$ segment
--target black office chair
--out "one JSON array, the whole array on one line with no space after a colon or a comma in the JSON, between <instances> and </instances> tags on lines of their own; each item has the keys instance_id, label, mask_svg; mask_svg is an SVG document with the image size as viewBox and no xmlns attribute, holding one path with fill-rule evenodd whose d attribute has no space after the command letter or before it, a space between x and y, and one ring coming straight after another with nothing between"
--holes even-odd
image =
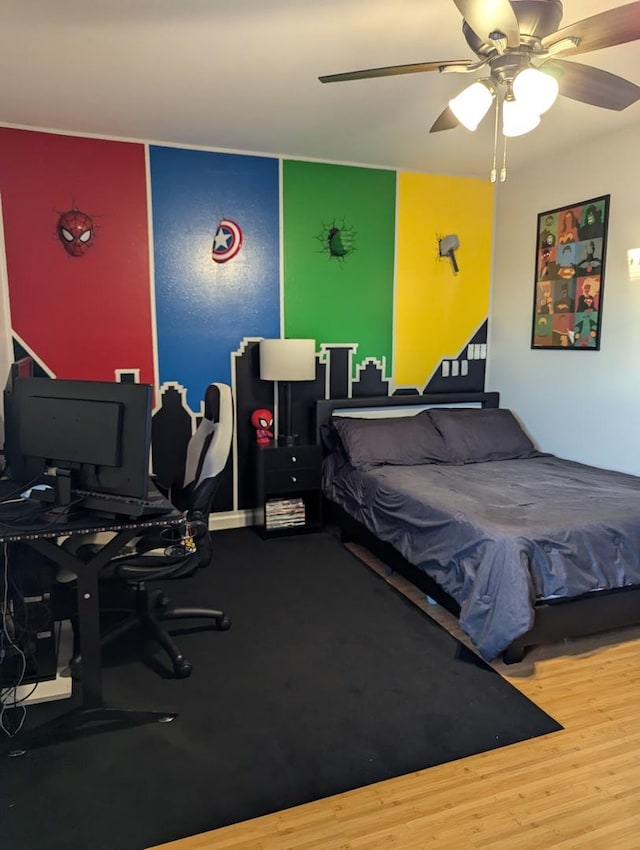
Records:
<instances>
[{"instance_id":1,"label":"black office chair","mask_svg":"<svg viewBox=\"0 0 640 850\"><path fill-rule=\"evenodd\" d=\"M185 526L166 528L135 540L132 549L112 559L101 572L101 581L115 589L124 586L133 592L134 605L130 615L106 629L101 641L103 648L128 631L139 626L165 650L170 659L175 677L182 678L190 675L192 666L162 624L171 620L201 619L212 620L216 629L225 630L231 626L230 621L222 610L198 607L172 607L162 589L150 590L149 583L191 577L199 567L207 567L212 559L212 543L208 528L209 513L230 451L233 429L233 412L231 390L227 384L213 383L206 389L204 417L189 442L187 449L184 484L169 491L168 496L179 509L185 511ZM95 550L91 543L77 549L80 557ZM77 655L72 662L72 668L80 659Z\"/></svg>"}]
</instances>

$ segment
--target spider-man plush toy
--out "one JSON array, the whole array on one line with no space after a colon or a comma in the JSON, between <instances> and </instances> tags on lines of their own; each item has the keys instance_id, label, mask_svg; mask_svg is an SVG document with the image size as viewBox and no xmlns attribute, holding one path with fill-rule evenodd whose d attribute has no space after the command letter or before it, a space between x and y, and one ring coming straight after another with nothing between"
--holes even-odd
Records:
<instances>
[{"instance_id":1,"label":"spider-man plush toy","mask_svg":"<svg viewBox=\"0 0 640 850\"><path fill-rule=\"evenodd\" d=\"M273 415L271 411L267 409L257 409L252 414L251 419L251 423L256 430L256 441L258 445L263 445L268 444L273 437L272 424L273 426Z\"/></svg>"}]
</instances>

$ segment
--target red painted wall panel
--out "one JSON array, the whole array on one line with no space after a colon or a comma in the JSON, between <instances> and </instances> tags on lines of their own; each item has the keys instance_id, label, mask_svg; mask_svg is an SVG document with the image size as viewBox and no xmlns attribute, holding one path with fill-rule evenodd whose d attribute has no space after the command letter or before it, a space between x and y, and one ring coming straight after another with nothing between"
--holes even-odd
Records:
<instances>
[{"instance_id":1,"label":"red painted wall panel","mask_svg":"<svg viewBox=\"0 0 640 850\"><path fill-rule=\"evenodd\" d=\"M139 369L142 382L155 383L150 285L149 240L144 145L4 128L0 128L0 192L2 199L12 329L55 376L62 378L113 380L115 369ZM75 207L91 216L95 227L91 246L83 256L71 256L64 248L55 230L60 214Z\"/></svg>"}]
</instances>

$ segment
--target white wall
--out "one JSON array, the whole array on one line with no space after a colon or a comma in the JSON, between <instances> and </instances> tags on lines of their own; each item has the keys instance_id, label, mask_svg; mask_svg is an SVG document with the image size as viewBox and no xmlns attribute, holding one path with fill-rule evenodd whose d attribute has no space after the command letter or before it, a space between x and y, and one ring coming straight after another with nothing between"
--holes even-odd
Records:
<instances>
[{"instance_id":1,"label":"white wall","mask_svg":"<svg viewBox=\"0 0 640 850\"><path fill-rule=\"evenodd\" d=\"M1 198L0 196L0 392L4 389L5 383L8 375L9 367L13 360L13 349L8 291L8 282L4 244L4 233ZM0 399L0 445L4 445L4 407Z\"/></svg>"},{"instance_id":2,"label":"white wall","mask_svg":"<svg viewBox=\"0 0 640 850\"><path fill-rule=\"evenodd\" d=\"M638 163L640 128L636 127L601 140L595 145L581 143L579 127L566 153L521 172L508 174L507 181L498 187L486 388L501 392L501 405L512 409L541 450L574 460L640 475L640 280L630 281L627 250L640 247L640 167ZM609 230L605 271L600 350L534 350L530 348L536 250L537 216L540 212L610 193Z\"/></svg>"}]
</instances>

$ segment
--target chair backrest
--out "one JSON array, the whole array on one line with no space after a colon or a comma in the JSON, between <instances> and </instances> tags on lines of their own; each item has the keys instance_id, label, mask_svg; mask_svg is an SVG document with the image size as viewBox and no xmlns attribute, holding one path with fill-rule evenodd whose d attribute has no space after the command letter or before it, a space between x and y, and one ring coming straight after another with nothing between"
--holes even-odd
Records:
<instances>
[{"instance_id":1,"label":"chair backrest","mask_svg":"<svg viewBox=\"0 0 640 850\"><path fill-rule=\"evenodd\" d=\"M204 416L189 442L187 449L184 484L178 507L208 516L219 484L220 477L226 465L230 453L233 433L233 405L231 389L227 384L213 383L206 389L204 401Z\"/></svg>"}]
</instances>

